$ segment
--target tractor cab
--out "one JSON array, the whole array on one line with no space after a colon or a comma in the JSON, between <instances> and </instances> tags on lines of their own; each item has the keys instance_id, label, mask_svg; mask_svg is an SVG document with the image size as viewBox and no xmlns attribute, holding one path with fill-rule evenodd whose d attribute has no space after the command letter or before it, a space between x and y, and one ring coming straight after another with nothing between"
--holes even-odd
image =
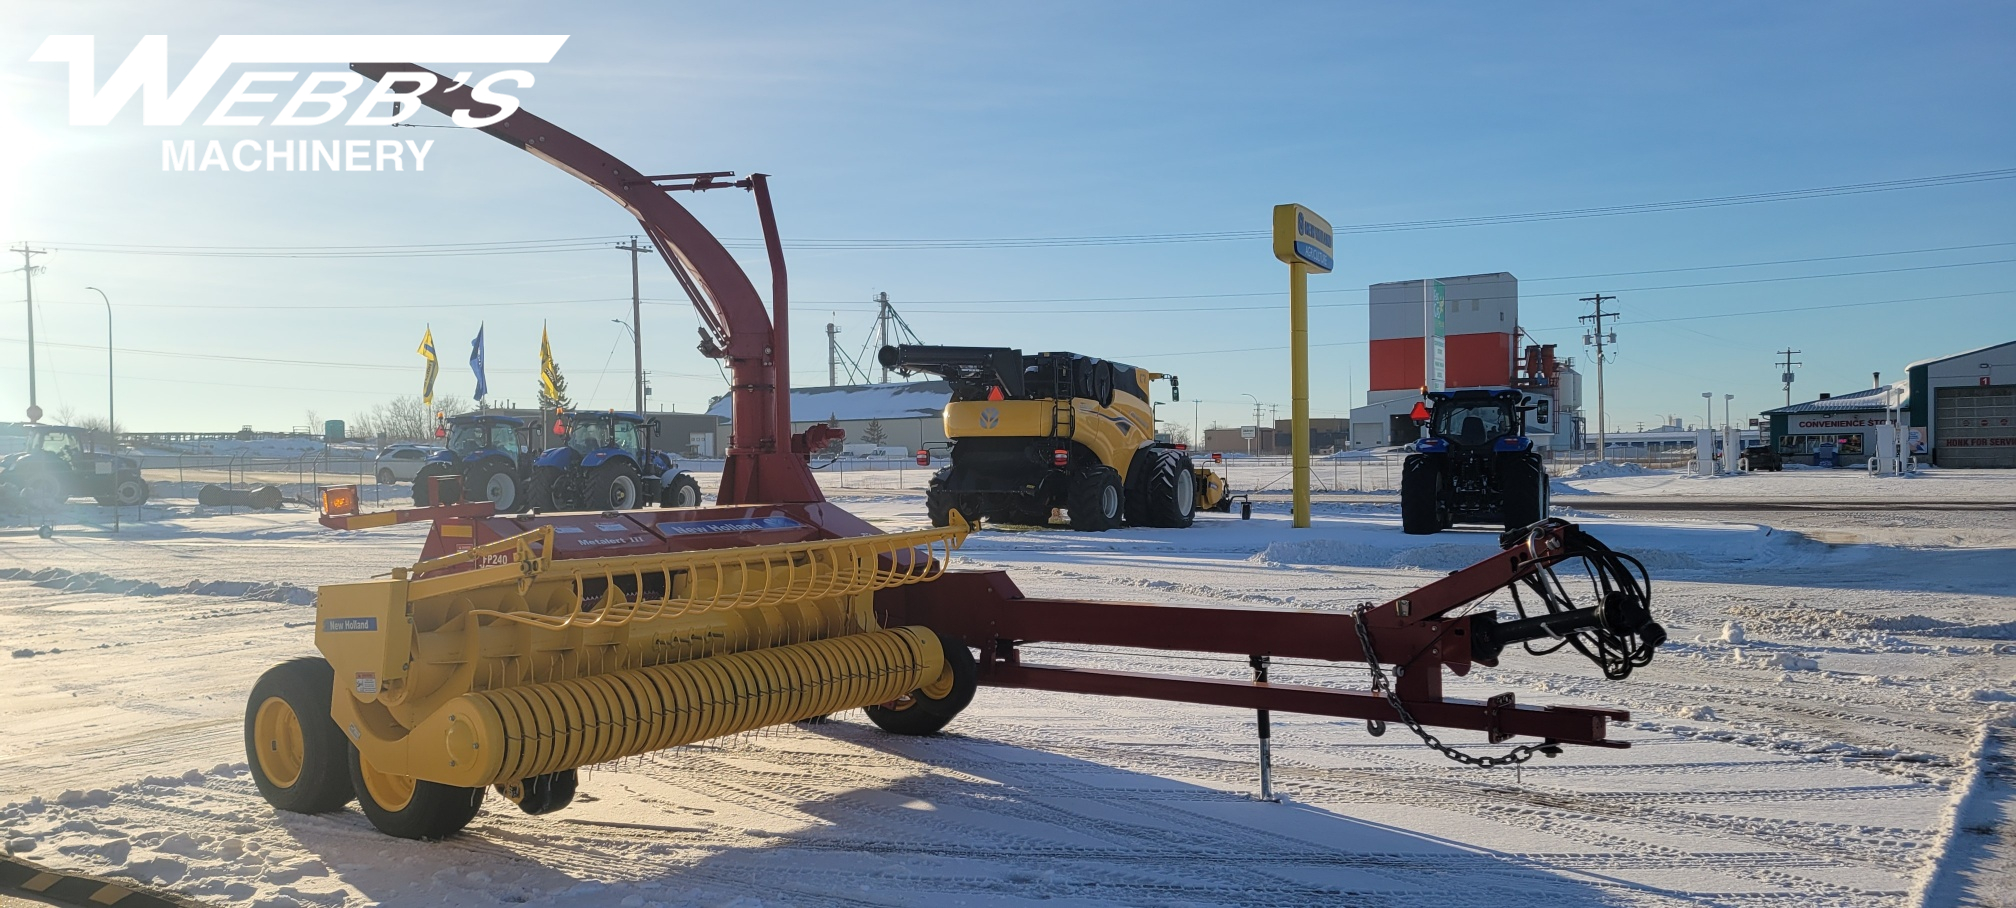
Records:
<instances>
[{"instance_id":1,"label":"tractor cab","mask_svg":"<svg viewBox=\"0 0 2016 908\"><path fill-rule=\"evenodd\" d=\"M446 504L454 500L434 502L436 492L431 483L438 477L459 477L458 493L463 501L491 501L502 511L520 510L523 506L521 487L531 467L533 426L522 419L477 411L437 420L435 435L444 440L444 448L429 455L412 483L415 505Z\"/></svg>"},{"instance_id":2,"label":"tractor cab","mask_svg":"<svg viewBox=\"0 0 2016 908\"><path fill-rule=\"evenodd\" d=\"M445 435L444 450L436 452L428 458L432 462L455 464L480 460L490 456L501 456L515 462L529 450L528 425L523 419L482 413L470 413L447 418L436 433Z\"/></svg>"},{"instance_id":3,"label":"tractor cab","mask_svg":"<svg viewBox=\"0 0 2016 908\"><path fill-rule=\"evenodd\" d=\"M650 442L657 423L638 414L610 410L560 412L553 427L564 443L547 449L537 457L531 479L529 500L532 507L548 510L622 510L657 502L666 507L695 507L701 503L697 480L680 470L665 452L652 450Z\"/></svg>"},{"instance_id":4,"label":"tractor cab","mask_svg":"<svg viewBox=\"0 0 2016 908\"><path fill-rule=\"evenodd\" d=\"M1531 445L1524 438L1524 423L1520 392L1516 390L1467 389L1458 391L1430 392L1428 398L1431 405L1427 432L1416 450L1446 449L1450 446L1468 449L1495 448L1506 449L1523 449ZM1496 443L1505 438L1513 447L1501 448Z\"/></svg>"}]
</instances>

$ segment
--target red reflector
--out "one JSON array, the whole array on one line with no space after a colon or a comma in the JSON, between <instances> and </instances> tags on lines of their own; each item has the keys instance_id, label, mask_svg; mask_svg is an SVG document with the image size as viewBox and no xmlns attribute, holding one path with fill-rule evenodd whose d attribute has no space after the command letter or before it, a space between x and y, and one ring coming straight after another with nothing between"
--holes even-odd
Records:
<instances>
[{"instance_id":1,"label":"red reflector","mask_svg":"<svg viewBox=\"0 0 2016 908\"><path fill-rule=\"evenodd\" d=\"M1187 444L1178 443L1173 445L1174 449L1179 450L1187 450Z\"/></svg>"},{"instance_id":2,"label":"red reflector","mask_svg":"<svg viewBox=\"0 0 2016 908\"><path fill-rule=\"evenodd\" d=\"M1053 453L1053 464L1058 467L1064 467L1069 465L1069 451L1066 449L1056 449Z\"/></svg>"},{"instance_id":3,"label":"red reflector","mask_svg":"<svg viewBox=\"0 0 2016 908\"><path fill-rule=\"evenodd\" d=\"M1431 418L1430 413L1424 402L1417 401L1410 414L1410 418L1416 422L1426 422Z\"/></svg>"},{"instance_id":4,"label":"red reflector","mask_svg":"<svg viewBox=\"0 0 2016 908\"><path fill-rule=\"evenodd\" d=\"M928 466L931 461L931 456L929 450L920 449L917 454L915 459L918 466Z\"/></svg>"},{"instance_id":5,"label":"red reflector","mask_svg":"<svg viewBox=\"0 0 2016 908\"><path fill-rule=\"evenodd\" d=\"M437 426L434 431L435 437L440 438L445 437L447 433L445 429Z\"/></svg>"},{"instance_id":6,"label":"red reflector","mask_svg":"<svg viewBox=\"0 0 2016 908\"><path fill-rule=\"evenodd\" d=\"M990 388L987 399L990 401L1000 401L1005 399L1005 395L1001 387L997 385Z\"/></svg>"}]
</instances>

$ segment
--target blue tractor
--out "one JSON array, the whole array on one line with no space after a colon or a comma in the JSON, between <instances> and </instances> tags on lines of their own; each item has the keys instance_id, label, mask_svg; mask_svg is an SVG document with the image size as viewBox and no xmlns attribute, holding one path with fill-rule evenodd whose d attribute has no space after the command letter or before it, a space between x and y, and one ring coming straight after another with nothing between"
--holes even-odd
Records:
<instances>
[{"instance_id":1,"label":"blue tractor","mask_svg":"<svg viewBox=\"0 0 2016 908\"><path fill-rule=\"evenodd\" d=\"M413 480L413 502L420 507L454 502L434 502L429 480L438 476L460 476L461 501L492 501L500 513L523 511L527 506L526 482L539 448L534 440L537 427L517 418L478 412L449 417L436 432L446 435L446 448L431 455Z\"/></svg>"},{"instance_id":2,"label":"blue tractor","mask_svg":"<svg viewBox=\"0 0 2016 908\"><path fill-rule=\"evenodd\" d=\"M555 428L566 438L566 445L548 449L537 458L528 483L527 499L531 507L543 510L621 510L645 507L654 502L664 507L698 507L701 503L701 490L693 475L680 470L665 452L650 449L649 439L657 423L630 412L562 412Z\"/></svg>"},{"instance_id":3,"label":"blue tractor","mask_svg":"<svg viewBox=\"0 0 2016 908\"><path fill-rule=\"evenodd\" d=\"M1549 480L1540 456L1525 431L1522 391L1506 388L1483 388L1429 392L1425 403L1416 404L1415 417L1426 429L1402 467L1401 504L1403 532L1416 535L1432 534L1459 523L1498 525L1509 531L1526 527L1547 517L1550 497Z\"/></svg>"}]
</instances>

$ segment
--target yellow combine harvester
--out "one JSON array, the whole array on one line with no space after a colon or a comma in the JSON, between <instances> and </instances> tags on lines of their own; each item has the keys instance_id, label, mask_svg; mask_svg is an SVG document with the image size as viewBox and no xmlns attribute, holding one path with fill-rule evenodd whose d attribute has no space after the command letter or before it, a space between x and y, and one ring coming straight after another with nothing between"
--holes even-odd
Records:
<instances>
[{"instance_id":1,"label":"yellow combine harvester","mask_svg":"<svg viewBox=\"0 0 2016 908\"><path fill-rule=\"evenodd\" d=\"M943 413L944 430L952 442L950 464L933 477L926 495L933 525L946 526L953 510L999 523L1045 525L1056 507L1065 509L1072 529L1100 532L1127 524L1161 527L1188 527L1198 510L1229 510L1231 501L1223 478L1210 469L1196 467L1182 446L1158 442L1150 389L1154 381L1168 379L1172 401L1181 399L1177 377L1069 352L1026 355L1011 348L906 345L883 347L878 358L888 368L939 375L949 382L953 394Z\"/></svg>"},{"instance_id":2,"label":"yellow combine harvester","mask_svg":"<svg viewBox=\"0 0 2016 908\"><path fill-rule=\"evenodd\" d=\"M438 839L464 828L492 787L529 814L551 813L573 799L579 767L855 708L895 734L934 734L969 704L977 685L1110 695L1403 723L1432 743L1426 724L1540 739L1474 765L1516 762L1572 744L1623 747L1605 737L1619 710L1517 706L1508 692L1483 703L1443 698L1444 671L1462 674L1524 641L1571 639L1612 678L1624 678L1664 638L1626 561L1559 520L1506 535L1503 552L1400 598L1351 613L1041 599L1024 596L1003 572L945 570L971 525L934 503L934 529L887 534L824 499L808 460L840 435L824 426L790 432L787 273L765 178L718 172L648 176L523 109L507 116L469 97L469 87L407 64L354 64L352 68L381 83L408 82L431 110L497 120L479 128L586 181L633 213L702 316L703 352L727 361L734 422L714 507L499 515L490 501L361 514L355 486L324 490L322 523L346 530L432 520L419 562L380 579L322 587L316 605L318 657L281 663L257 679L246 704L245 746L259 792L279 809L318 814L358 800L372 825L396 837ZM1177 450L1153 445L1145 388L1153 375L1081 357L1038 356L1058 372L1031 382L1017 353L1002 361L1003 399L962 398L951 411L980 424L961 451L1050 443L1051 467L1084 466L1070 489L1047 479L1020 493L1022 505L1090 501L1103 528L1124 514L1174 524L1221 492ZM1256 681L1033 665L1019 647L1034 641L1242 655L1256 666ZM734 187L754 194L773 279L768 308L732 254L669 194ZM1372 691L1267 683L1263 667L1271 657L1367 663ZM1568 559L1587 559L1603 584L1596 605L1570 603L1552 569ZM1539 613L1501 622L1493 610L1469 608L1512 583L1528 586ZM1147 495L1145 506L1115 502L1119 491Z\"/></svg>"}]
</instances>

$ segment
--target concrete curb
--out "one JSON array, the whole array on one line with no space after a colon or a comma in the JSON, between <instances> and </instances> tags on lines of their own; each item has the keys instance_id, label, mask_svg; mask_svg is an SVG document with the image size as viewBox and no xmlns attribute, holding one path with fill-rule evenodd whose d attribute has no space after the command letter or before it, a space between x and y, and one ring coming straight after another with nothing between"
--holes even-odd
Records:
<instances>
[{"instance_id":1,"label":"concrete curb","mask_svg":"<svg viewBox=\"0 0 2016 908\"><path fill-rule=\"evenodd\" d=\"M0 857L0 897L10 897L38 903L90 908L115 905L121 908L203 908L201 903L177 895L141 890L136 884L112 881L90 875L53 871L11 855Z\"/></svg>"}]
</instances>

